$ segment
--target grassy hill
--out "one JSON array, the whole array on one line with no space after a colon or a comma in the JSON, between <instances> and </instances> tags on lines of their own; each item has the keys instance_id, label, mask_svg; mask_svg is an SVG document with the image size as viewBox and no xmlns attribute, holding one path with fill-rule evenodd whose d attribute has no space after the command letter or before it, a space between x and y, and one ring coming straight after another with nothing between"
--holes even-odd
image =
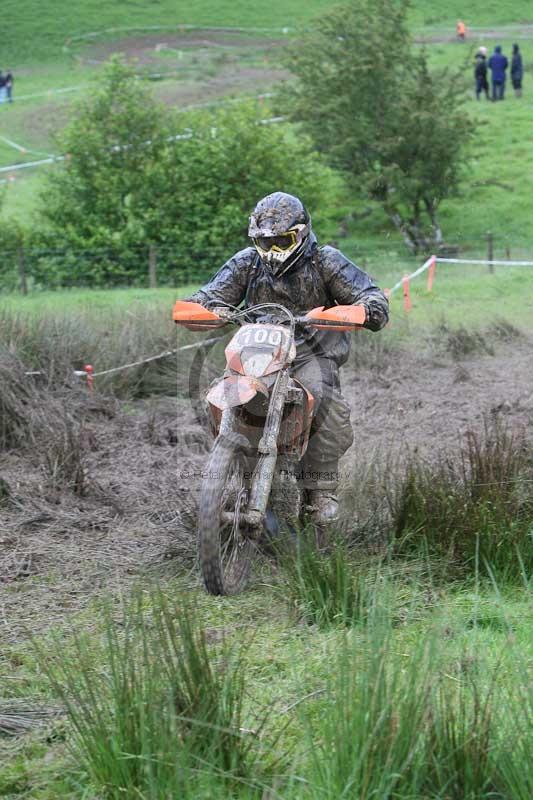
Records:
<instances>
[{"instance_id":1,"label":"grassy hill","mask_svg":"<svg viewBox=\"0 0 533 800\"><path fill-rule=\"evenodd\" d=\"M33 0L8 0L3 6L5 24L2 46L2 58L6 66L55 61L61 57L63 45L70 38L109 28L145 28L153 26L177 27L181 24L278 28L295 28L336 3L329 0L276 0L263 4L253 4L246 0L198 0L194 3L184 0L122 0L104 4L97 0L85 0L81 3L71 3L64 0L50 0L44 4ZM512 23L533 22L533 8L529 0L472 0L467 5L461 0L442 0L437 5L431 0L413 0L412 23L418 27L424 26L453 27L456 19L463 16L471 27L493 25L501 26Z\"/></svg>"},{"instance_id":2,"label":"grassy hill","mask_svg":"<svg viewBox=\"0 0 533 800\"><path fill-rule=\"evenodd\" d=\"M68 118L73 104L97 78L101 63L116 49L136 58L143 73L165 73L154 85L155 95L176 107L270 90L280 78L278 54L287 36L282 30L304 25L313 17L335 4L326 0L275 0L267 6L256 6L244 1L233 3L204 1L193 4L182 2L117 2L105 5L94 0L74 5L57 0L40 7L34 2L10 2L5 6L8 25L2 51L3 67L12 66L16 76L15 104L0 106L0 168L31 161L59 151L53 137ZM436 7L428 0L414 0L410 17L419 38L426 41L432 63L439 66L463 63L470 72L474 47L483 42L491 49L498 39L508 53L515 38L520 39L526 68L524 96L520 102L511 97L501 105L476 104L473 97L467 107L481 122L473 150L473 158L459 197L448 202L442 211L445 234L450 241L463 243L470 252L483 250L486 230L494 231L501 256L509 246L513 254L530 249L529 194L526 178L533 159L533 136L529 122L533 97L530 86L533 75L533 33L519 31L520 23L533 21L533 8L528 0L468 3L468 14L460 1L446 0ZM1 218L14 216L26 223L31 217L44 176L53 166L0 174L5 193ZM392 250L402 254L403 248L378 208L370 216L350 227L344 249L362 260L376 251ZM180 30L180 25L197 25L270 29L269 34L249 33L239 35ZM465 45L454 41L455 19L463 14L470 29L470 39ZM23 153L1 138L6 138L27 149ZM356 205L356 211L365 210L365 203Z\"/></svg>"}]
</instances>

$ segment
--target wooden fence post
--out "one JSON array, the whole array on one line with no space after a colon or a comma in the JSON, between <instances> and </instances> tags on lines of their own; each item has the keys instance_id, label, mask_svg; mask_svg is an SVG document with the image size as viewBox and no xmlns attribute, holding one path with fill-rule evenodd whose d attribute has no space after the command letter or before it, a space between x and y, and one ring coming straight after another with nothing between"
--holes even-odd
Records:
<instances>
[{"instance_id":1,"label":"wooden fence post","mask_svg":"<svg viewBox=\"0 0 533 800\"><path fill-rule=\"evenodd\" d=\"M150 244L149 249L149 288L157 288L157 252L155 244Z\"/></svg>"},{"instance_id":2,"label":"wooden fence post","mask_svg":"<svg viewBox=\"0 0 533 800\"><path fill-rule=\"evenodd\" d=\"M487 259L489 263L489 273L494 273L494 267L492 263L494 259L493 248L493 236L492 232L487 232Z\"/></svg>"},{"instance_id":3,"label":"wooden fence post","mask_svg":"<svg viewBox=\"0 0 533 800\"><path fill-rule=\"evenodd\" d=\"M27 295L28 291L27 286L25 266L25 256L24 247L20 246L18 250L18 259L19 281L20 290L23 295Z\"/></svg>"}]
</instances>

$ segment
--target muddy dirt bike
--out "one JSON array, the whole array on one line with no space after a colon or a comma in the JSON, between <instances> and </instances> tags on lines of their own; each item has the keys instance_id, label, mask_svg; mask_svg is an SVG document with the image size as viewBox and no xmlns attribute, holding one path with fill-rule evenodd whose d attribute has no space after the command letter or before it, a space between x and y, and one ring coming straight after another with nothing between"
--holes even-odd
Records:
<instances>
[{"instance_id":1,"label":"muddy dirt bike","mask_svg":"<svg viewBox=\"0 0 533 800\"><path fill-rule=\"evenodd\" d=\"M235 594L244 588L248 580L254 555L263 536L279 526L279 521L300 520L303 512L302 494L295 476L295 468L306 452L313 415L314 399L311 393L290 374L290 366L296 357L295 332L297 325L346 331L361 328L367 316L363 306L337 306L327 309L317 308L298 318L280 304L263 304L240 310L220 305L209 310L194 302L177 301L173 310L173 321L192 330L210 330L232 323L240 327L225 349L226 369L222 377L210 389L206 398L215 439L205 470L200 492L198 514L199 561L207 592L217 595Z\"/></svg>"}]
</instances>

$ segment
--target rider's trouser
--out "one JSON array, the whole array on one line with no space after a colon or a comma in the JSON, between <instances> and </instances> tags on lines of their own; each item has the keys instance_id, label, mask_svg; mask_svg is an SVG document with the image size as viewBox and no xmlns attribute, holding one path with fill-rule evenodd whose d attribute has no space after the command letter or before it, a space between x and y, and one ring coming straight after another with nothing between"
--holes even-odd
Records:
<instances>
[{"instance_id":1,"label":"rider's trouser","mask_svg":"<svg viewBox=\"0 0 533 800\"><path fill-rule=\"evenodd\" d=\"M320 490L335 493L339 482L339 459L353 443L353 433L350 421L350 408L340 391L339 367L331 358L309 355L293 363L291 374L311 392L315 401L314 412L311 427L308 448L298 468L298 476L304 488L311 490Z\"/></svg>"}]
</instances>

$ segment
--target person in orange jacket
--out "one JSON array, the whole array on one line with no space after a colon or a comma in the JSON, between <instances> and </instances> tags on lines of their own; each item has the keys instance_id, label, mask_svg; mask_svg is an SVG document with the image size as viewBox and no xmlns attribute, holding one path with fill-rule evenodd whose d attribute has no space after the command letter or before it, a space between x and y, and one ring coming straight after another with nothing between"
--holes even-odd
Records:
<instances>
[{"instance_id":1,"label":"person in orange jacket","mask_svg":"<svg viewBox=\"0 0 533 800\"><path fill-rule=\"evenodd\" d=\"M458 20L456 26L457 36L460 41L465 41L466 35L466 26L463 20Z\"/></svg>"}]
</instances>

